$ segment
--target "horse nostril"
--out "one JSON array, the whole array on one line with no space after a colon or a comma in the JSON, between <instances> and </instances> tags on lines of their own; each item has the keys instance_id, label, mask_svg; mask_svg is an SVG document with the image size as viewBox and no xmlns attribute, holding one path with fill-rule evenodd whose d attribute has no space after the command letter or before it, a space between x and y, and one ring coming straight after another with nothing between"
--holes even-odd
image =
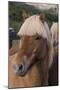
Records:
<instances>
[{"instance_id":1,"label":"horse nostril","mask_svg":"<svg viewBox=\"0 0 60 90\"><path fill-rule=\"evenodd\" d=\"M21 73L25 72L25 65L24 64L20 64L18 68L18 72Z\"/></svg>"},{"instance_id":2,"label":"horse nostril","mask_svg":"<svg viewBox=\"0 0 60 90\"><path fill-rule=\"evenodd\" d=\"M20 76L24 76L26 74L29 67L29 64L22 63L22 64L17 65L13 65L13 68L16 74L16 75Z\"/></svg>"},{"instance_id":3,"label":"horse nostril","mask_svg":"<svg viewBox=\"0 0 60 90\"><path fill-rule=\"evenodd\" d=\"M19 66L19 70L22 70L24 66L21 64Z\"/></svg>"},{"instance_id":4,"label":"horse nostril","mask_svg":"<svg viewBox=\"0 0 60 90\"><path fill-rule=\"evenodd\" d=\"M17 65L13 65L13 67L17 75L24 76L26 71L25 68L26 70L25 64L20 64L19 66Z\"/></svg>"}]
</instances>

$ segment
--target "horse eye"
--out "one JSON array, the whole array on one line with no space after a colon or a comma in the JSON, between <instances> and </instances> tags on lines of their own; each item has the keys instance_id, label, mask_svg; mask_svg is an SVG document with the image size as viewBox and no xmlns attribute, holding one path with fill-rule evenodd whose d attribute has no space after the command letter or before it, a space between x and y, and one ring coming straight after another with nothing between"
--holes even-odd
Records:
<instances>
[{"instance_id":1,"label":"horse eye","mask_svg":"<svg viewBox=\"0 0 60 90\"><path fill-rule=\"evenodd\" d=\"M35 40L39 40L41 38L39 36L35 38Z\"/></svg>"}]
</instances>

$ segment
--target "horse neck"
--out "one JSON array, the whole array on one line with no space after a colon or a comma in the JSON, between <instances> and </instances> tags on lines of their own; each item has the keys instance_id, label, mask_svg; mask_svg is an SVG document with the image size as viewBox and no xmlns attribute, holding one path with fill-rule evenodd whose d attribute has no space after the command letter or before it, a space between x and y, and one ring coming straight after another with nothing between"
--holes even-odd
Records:
<instances>
[{"instance_id":1,"label":"horse neck","mask_svg":"<svg viewBox=\"0 0 60 90\"><path fill-rule=\"evenodd\" d=\"M29 72L28 72L26 76L28 80L33 82L34 85L41 85L41 82L40 73L36 64L33 66L32 67Z\"/></svg>"},{"instance_id":2,"label":"horse neck","mask_svg":"<svg viewBox=\"0 0 60 90\"><path fill-rule=\"evenodd\" d=\"M39 86L49 85L48 84L48 57L47 54L43 60L41 60L41 62L36 63L31 69L28 73L27 76L29 81L32 80L32 82L35 82L33 83Z\"/></svg>"},{"instance_id":3,"label":"horse neck","mask_svg":"<svg viewBox=\"0 0 60 90\"><path fill-rule=\"evenodd\" d=\"M47 54L44 59L40 60L41 61L37 63L36 66L36 70L37 70L40 77L39 76L40 83L41 81L41 86L48 85L48 61L49 63L48 59L49 61L48 56Z\"/></svg>"}]
</instances>

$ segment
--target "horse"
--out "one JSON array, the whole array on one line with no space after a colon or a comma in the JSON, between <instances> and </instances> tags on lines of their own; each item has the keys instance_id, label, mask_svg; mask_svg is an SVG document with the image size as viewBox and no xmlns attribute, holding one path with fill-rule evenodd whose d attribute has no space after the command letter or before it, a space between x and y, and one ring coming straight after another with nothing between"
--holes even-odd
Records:
<instances>
[{"instance_id":1,"label":"horse","mask_svg":"<svg viewBox=\"0 0 60 90\"><path fill-rule=\"evenodd\" d=\"M47 86L48 84L48 71L51 65L50 60L52 61L53 60L52 57L52 48L51 37L48 25L46 21L45 20L45 15L43 14L39 14L41 15L35 15L31 16L25 20L25 21L22 25L18 33L18 34L20 37L20 41L19 48L13 55L9 56L9 84L8 82L9 88L25 87L43 86Z\"/></svg>"},{"instance_id":2,"label":"horse","mask_svg":"<svg viewBox=\"0 0 60 90\"><path fill-rule=\"evenodd\" d=\"M51 32L51 39L53 47L53 61L50 69L49 70L49 85L55 86L58 85L58 46L59 42L58 38L59 34L58 26L58 22L53 22L53 23L50 30Z\"/></svg>"},{"instance_id":3,"label":"horse","mask_svg":"<svg viewBox=\"0 0 60 90\"><path fill-rule=\"evenodd\" d=\"M58 40L59 32L58 27L58 23L56 21L54 24L54 21L51 27L51 32L53 45L53 50L54 48L53 52L54 56L53 54L54 57L57 53L58 55L58 44L59 40L58 42L59 38Z\"/></svg>"}]
</instances>

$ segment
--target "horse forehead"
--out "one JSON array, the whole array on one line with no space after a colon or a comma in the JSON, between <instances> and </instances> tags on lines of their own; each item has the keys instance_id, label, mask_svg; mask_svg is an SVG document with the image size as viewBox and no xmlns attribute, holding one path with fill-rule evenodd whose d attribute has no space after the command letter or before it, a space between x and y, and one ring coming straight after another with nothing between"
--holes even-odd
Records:
<instances>
[{"instance_id":1,"label":"horse forehead","mask_svg":"<svg viewBox=\"0 0 60 90\"><path fill-rule=\"evenodd\" d=\"M31 36L23 36L21 40L20 41L20 48L24 47L28 47L29 46L32 41L33 43L33 37Z\"/></svg>"},{"instance_id":2,"label":"horse forehead","mask_svg":"<svg viewBox=\"0 0 60 90\"><path fill-rule=\"evenodd\" d=\"M25 43L28 43L32 41L34 36L21 36L23 37L22 41Z\"/></svg>"}]
</instances>

